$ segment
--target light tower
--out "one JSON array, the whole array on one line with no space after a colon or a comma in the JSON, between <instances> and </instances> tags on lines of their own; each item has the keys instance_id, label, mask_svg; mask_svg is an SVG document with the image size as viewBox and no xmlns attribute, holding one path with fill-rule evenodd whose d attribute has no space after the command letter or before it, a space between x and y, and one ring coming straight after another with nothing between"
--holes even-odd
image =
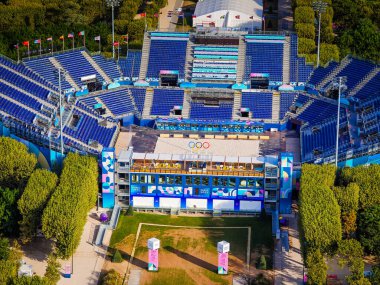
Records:
<instances>
[{"instance_id":1,"label":"light tower","mask_svg":"<svg viewBox=\"0 0 380 285\"><path fill-rule=\"evenodd\" d=\"M321 14L325 12L328 4L327 3L320 0L313 2L312 5L314 11L318 12L318 37L317 56L317 67L319 67L320 51L320 39L321 21Z\"/></svg>"},{"instance_id":2,"label":"light tower","mask_svg":"<svg viewBox=\"0 0 380 285\"><path fill-rule=\"evenodd\" d=\"M121 0L106 0L107 6L111 7L112 13L112 44L113 54L113 58L115 58L115 49L114 42L115 44L114 31L114 7L118 7L120 4Z\"/></svg>"}]
</instances>

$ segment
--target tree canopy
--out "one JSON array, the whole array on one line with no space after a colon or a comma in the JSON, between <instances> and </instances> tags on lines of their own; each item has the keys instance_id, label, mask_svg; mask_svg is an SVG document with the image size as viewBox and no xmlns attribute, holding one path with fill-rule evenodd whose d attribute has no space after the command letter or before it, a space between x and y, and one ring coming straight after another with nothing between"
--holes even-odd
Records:
<instances>
[{"instance_id":1,"label":"tree canopy","mask_svg":"<svg viewBox=\"0 0 380 285\"><path fill-rule=\"evenodd\" d=\"M11 235L14 236L18 234L18 223L20 216L19 212L17 208L17 200L19 199L19 195L20 191L18 189L0 188L0 232L9 236Z\"/></svg>"},{"instance_id":2,"label":"tree canopy","mask_svg":"<svg viewBox=\"0 0 380 285\"><path fill-rule=\"evenodd\" d=\"M360 240L367 252L375 254L380 257L380 204L366 209L359 215L359 232Z\"/></svg>"},{"instance_id":3,"label":"tree canopy","mask_svg":"<svg viewBox=\"0 0 380 285\"><path fill-rule=\"evenodd\" d=\"M0 187L7 187L12 189L24 186L35 167L37 163L37 159L35 155L28 152L25 145L13 139L6 137L0 137L0 158L1 156L0 165Z\"/></svg>"},{"instance_id":4,"label":"tree canopy","mask_svg":"<svg viewBox=\"0 0 380 285\"><path fill-rule=\"evenodd\" d=\"M43 213L42 222L42 231L47 238L52 238L56 239L57 253L61 256L65 258L69 257L74 251L79 244L81 235L85 224L88 211L93 207L97 199L98 187L98 166L95 158L88 156L81 156L77 154L69 153L64 161L64 165L58 186L51 197Z\"/></svg>"},{"instance_id":5,"label":"tree canopy","mask_svg":"<svg viewBox=\"0 0 380 285\"><path fill-rule=\"evenodd\" d=\"M22 216L22 220L20 222L20 227L21 235L24 241L28 241L31 237L35 235L37 228L41 223L41 218L45 207L51 195L55 189L58 179L56 174L43 169L36 169L32 174L29 179L26 187L18 202L18 208Z\"/></svg>"}]
</instances>

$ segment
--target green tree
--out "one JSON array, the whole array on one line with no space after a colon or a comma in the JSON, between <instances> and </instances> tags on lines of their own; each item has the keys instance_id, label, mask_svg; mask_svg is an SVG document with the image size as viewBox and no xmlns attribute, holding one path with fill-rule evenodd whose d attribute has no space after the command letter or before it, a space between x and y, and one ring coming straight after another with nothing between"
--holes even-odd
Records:
<instances>
[{"instance_id":1,"label":"green tree","mask_svg":"<svg viewBox=\"0 0 380 285\"><path fill-rule=\"evenodd\" d=\"M28 153L27 149L25 145L10 138L6 137L0 137L0 158L1 156L0 165L0 187L17 188L24 185L33 171L36 165L37 161L35 154Z\"/></svg>"},{"instance_id":2,"label":"green tree","mask_svg":"<svg viewBox=\"0 0 380 285\"><path fill-rule=\"evenodd\" d=\"M334 193L338 203L341 208L341 211L344 212L357 211L359 207L359 193L360 189L358 185L355 183L350 183L345 187L334 187Z\"/></svg>"},{"instance_id":3,"label":"green tree","mask_svg":"<svg viewBox=\"0 0 380 285\"><path fill-rule=\"evenodd\" d=\"M60 179L59 185L51 197L43 213L42 220L42 231L47 238L53 238L56 240L57 254L65 258L69 257L74 251L79 244L81 235L86 221L88 211L94 206L97 198L98 188L98 168L96 158L88 156L81 156L77 154L69 153L64 161L64 165Z\"/></svg>"},{"instance_id":4,"label":"green tree","mask_svg":"<svg viewBox=\"0 0 380 285\"><path fill-rule=\"evenodd\" d=\"M41 219L43 211L48 201L56 186L58 179L57 174L41 169L36 169L30 177L26 187L18 203L18 208L22 216L22 220L20 221L20 225L21 235L24 241L28 241L36 232L38 227L41 223Z\"/></svg>"},{"instance_id":5,"label":"green tree","mask_svg":"<svg viewBox=\"0 0 380 285\"><path fill-rule=\"evenodd\" d=\"M337 45L331 44L322 43L320 46L320 60L321 64L325 64L332 60L334 61L338 61L339 59L339 49Z\"/></svg>"},{"instance_id":6,"label":"green tree","mask_svg":"<svg viewBox=\"0 0 380 285\"><path fill-rule=\"evenodd\" d=\"M20 250L20 246L15 241L9 251L9 253L8 258L3 260L0 259L0 284L8 284L12 279L17 277L18 269L20 265L22 254Z\"/></svg>"},{"instance_id":7,"label":"green tree","mask_svg":"<svg viewBox=\"0 0 380 285\"><path fill-rule=\"evenodd\" d=\"M60 279L60 264L57 260L56 256L53 253L48 256L47 266L46 270L45 275L44 274L45 279L49 280L52 284L56 284Z\"/></svg>"},{"instance_id":8,"label":"green tree","mask_svg":"<svg viewBox=\"0 0 380 285\"><path fill-rule=\"evenodd\" d=\"M260 259L259 268L259 269L264 270L268 269L267 268L266 259L264 255L261 255Z\"/></svg>"},{"instance_id":9,"label":"green tree","mask_svg":"<svg viewBox=\"0 0 380 285\"><path fill-rule=\"evenodd\" d=\"M20 218L19 212L17 208L17 201L19 197L19 190L15 189L4 188L4 189L0 188L0 232L9 235L16 235L18 232L18 222Z\"/></svg>"},{"instance_id":10,"label":"green tree","mask_svg":"<svg viewBox=\"0 0 380 285\"><path fill-rule=\"evenodd\" d=\"M9 243L9 239L8 239L4 237L0 237L0 260L7 260L9 256L10 252Z\"/></svg>"},{"instance_id":11,"label":"green tree","mask_svg":"<svg viewBox=\"0 0 380 285\"><path fill-rule=\"evenodd\" d=\"M112 269L104 276L102 281L102 285L121 285L122 283L122 279L119 273Z\"/></svg>"},{"instance_id":12,"label":"green tree","mask_svg":"<svg viewBox=\"0 0 380 285\"><path fill-rule=\"evenodd\" d=\"M307 284L317 285L321 285L326 283L327 273L327 266L321 253L319 249L316 249L318 250L308 252L306 261L306 265L308 269L308 277Z\"/></svg>"},{"instance_id":13,"label":"green tree","mask_svg":"<svg viewBox=\"0 0 380 285\"><path fill-rule=\"evenodd\" d=\"M303 38L299 38L298 41L298 53L301 55L305 54L306 55L314 52L316 48L316 45L314 40L313 39Z\"/></svg>"},{"instance_id":14,"label":"green tree","mask_svg":"<svg viewBox=\"0 0 380 285\"><path fill-rule=\"evenodd\" d=\"M346 265L349 267L350 275L346 278L350 284L357 281L363 279L364 273L363 250L361 244L357 240L353 239L346 239L348 240L343 240L338 243L338 248L337 253L339 260L340 265Z\"/></svg>"},{"instance_id":15,"label":"green tree","mask_svg":"<svg viewBox=\"0 0 380 285\"><path fill-rule=\"evenodd\" d=\"M299 37L301 38L305 38L314 40L315 38L315 28L313 24L309 24L299 23L297 24L295 24L295 28Z\"/></svg>"},{"instance_id":16,"label":"green tree","mask_svg":"<svg viewBox=\"0 0 380 285\"><path fill-rule=\"evenodd\" d=\"M304 23L313 24L314 22L315 17L313 16L315 15L312 7L308 7L302 6L303 7L298 7L295 9L294 16L294 20L296 24L300 23Z\"/></svg>"},{"instance_id":17,"label":"green tree","mask_svg":"<svg viewBox=\"0 0 380 285\"><path fill-rule=\"evenodd\" d=\"M358 226L360 241L363 246L367 252L380 256L380 204L366 209L359 215L359 226Z\"/></svg>"},{"instance_id":18,"label":"green tree","mask_svg":"<svg viewBox=\"0 0 380 285\"><path fill-rule=\"evenodd\" d=\"M113 263L121 263L123 260L122 256L119 250L116 249L116 250L113 255L112 260Z\"/></svg>"},{"instance_id":19,"label":"green tree","mask_svg":"<svg viewBox=\"0 0 380 285\"><path fill-rule=\"evenodd\" d=\"M347 185L352 182L356 183L360 187L359 196L359 208L362 209L376 205L380 204L380 165L371 165L369 166L360 166L352 168L345 167L341 172L340 179L340 184Z\"/></svg>"}]
</instances>

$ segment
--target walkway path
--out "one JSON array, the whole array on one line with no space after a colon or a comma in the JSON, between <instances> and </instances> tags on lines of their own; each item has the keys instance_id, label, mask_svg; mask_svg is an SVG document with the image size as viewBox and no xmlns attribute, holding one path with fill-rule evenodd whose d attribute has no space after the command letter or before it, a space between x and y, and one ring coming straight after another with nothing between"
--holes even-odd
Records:
<instances>
[{"instance_id":1,"label":"walkway path","mask_svg":"<svg viewBox=\"0 0 380 285\"><path fill-rule=\"evenodd\" d=\"M159 25L159 30L162 31L170 31L174 32L176 28L176 24L178 20L177 14L176 16L175 14L176 10L181 7L182 7L183 1L184 0L168 0L168 4L163 8L160 10ZM167 17L169 11L172 11L172 16L171 18Z\"/></svg>"},{"instance_id":2,"label":"walkway path","mask_svg":"<svg viewBox=\"0 0 380 285\"><path fill-rule=\"evenodd\" d=\"M303 262L301 250L300 246L298 226L298 213L293 212L292 214L288 215L284 215L282 216L288 218L289 222L289 230L288 228L289 236L290 249L287 253L282 247L281 240L277 241L275 248L274 266L275 272L275 285L286 284L303 284Z\"/></svg>"},{"instance_id":3,"label":"walkway path","mask_svg":"<svg viewBox=\"0 0 380 285\"><path fill-rule=\"evenodd\" d=\"M105 259L107 248L94 246L92 243L95 237L96 231L93 231L95 227L100 224L95 209L93 209L89 215L82 234L80 243L73 257L73 267L74 271L70 279L61 277L57 285L75 284L94 285L98 284L98 281ZM71 259L60 262L63 268L68 265L71 266ZM110 235L105 235L105 239L110 238ZM104 240L104 244L108 244L108 241Z\"/></svg>"}]
</instances>

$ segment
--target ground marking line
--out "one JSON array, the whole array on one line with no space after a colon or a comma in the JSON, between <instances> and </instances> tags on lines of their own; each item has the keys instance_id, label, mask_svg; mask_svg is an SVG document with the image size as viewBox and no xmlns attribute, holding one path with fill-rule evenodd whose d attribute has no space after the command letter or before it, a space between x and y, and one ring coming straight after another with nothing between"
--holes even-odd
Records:
<instances>
[{"instance_id":1,"label":"ground marking line","mask_svg":"<svg viewBox=\"0 0 380 285\"><path fill-rule=\"evenodd\" d=\"M247 259L246 265L249 271L250 259L250 254L251 248L250 250L251 242L251 228L250 226L242 227L211 227L193 226L189 226L167 225L162 224L144 223L139 223L138 229L136 235L135 241L133 247L128 264L125 275L124 276L123 284L125 284L126 278L129 274L130 268L133 261L134 256L137 244L141 230L142 225L152 226L163 227L184 228L209 229L247 229L248 231L247 252L246 261Z\"/></svg>"}]
</instances>

